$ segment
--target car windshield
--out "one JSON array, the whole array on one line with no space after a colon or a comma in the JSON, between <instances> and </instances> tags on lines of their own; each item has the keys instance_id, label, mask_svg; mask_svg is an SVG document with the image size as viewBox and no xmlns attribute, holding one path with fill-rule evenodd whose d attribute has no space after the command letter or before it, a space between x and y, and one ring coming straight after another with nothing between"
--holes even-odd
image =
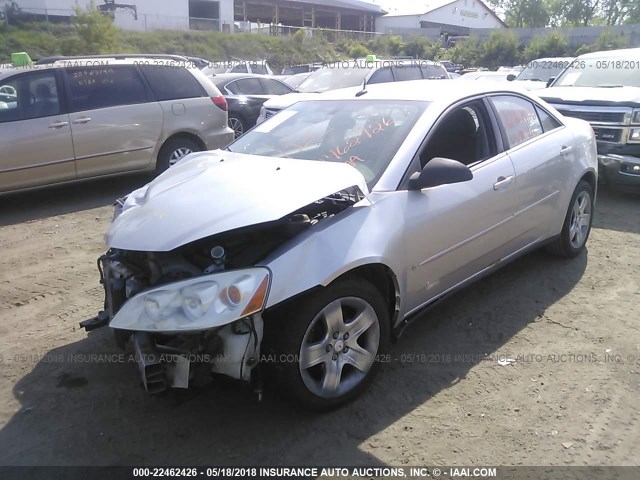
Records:
<instances>
[{"instance_id":1,"label":"car windshield","mask_svg":"<svg viewBox=\"0 0 640 480\"><path fill-rule=\"evenodd\" d=\"M575 60L572 65L563 72L552 86L565 87L622 87L627 86L640 87L640 58L604 57L600 58L588 58Z\"/></svg>"},{"instance_id":2,"label":"car windshield","mask_svg":"<svg viewBox=\"0 0 640 480\"><path fill-rule=\"evenodd\" d=\"M304 93L318 93L341 88L355 87L362 84L372 69L351 64L347 67L338 64L319 69L314 72L298 86L297 91Z\"/></svg>"},{"instance_id":3,"label":"car windshield","mask_svg":"<svg viewBox=\"0 0 640 480\"><path fill-rule=\"evenodd\" d=\"M540 81L547 82L552 77L558 76L562 71L565 68L571 63L569 60L557 60L559 61L551 60L539 60L533 61L517 76L516 80L521 81L527 80L534 81Z\"/></svg>"},{"instance_id":4,"label":"car windshield","mask_svg":"<svg viewBox=\"0 0 640 480\"><path fill-rule=\"evenodd\" d=\"M370 189L379 180L393 157L418 119L428 107L429 103L420 101L362 100L325 100L300 102L280 112L239 138L227 148L233 152L255 155L348 163L358 169L364 176Z\"/></svg>"}]
</instances>

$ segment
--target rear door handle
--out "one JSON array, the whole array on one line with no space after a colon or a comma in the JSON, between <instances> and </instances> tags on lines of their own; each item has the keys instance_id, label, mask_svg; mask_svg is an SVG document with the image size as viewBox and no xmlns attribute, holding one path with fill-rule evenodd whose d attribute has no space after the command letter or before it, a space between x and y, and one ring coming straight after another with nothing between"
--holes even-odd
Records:
<instances>
[{"instance_id":1,"label":"rear door handle","mask_svg":"<svg viewBox=\"0 0 640 480\"><path fill-rule=\"evenodd\" d=\"M573 146L563 146L560 151L560 152L563 157L567 157L571 152L573 148L571 147Z\"/></svg>"},{"instance_id":2,"label":"rear door handle","mask_svg":"<svg viewBox=\"0 0 640 480\"><path fill-rule=\"evenodd\" d=\"M90 122L92 119L89 117L84 117L76 119L71 123L76 124L84 124Z\"/></svg>"},{"instance_id":3,"label":"rear door handle","mask_svg":"<svg viewBox=\"0 0 640 480\"><path fill-rule=\"evenodd\" d=\"M513 175L505 177L506 176L500 176L494 184L493 189L497 191L505 187L510 184L513 180Z\"/></svg>"},{"instance_id":4,"label":"rear door handle","mask_svg":"<svg viewBox=\"0 0 640 480\"><path fill-rule=\"evenodd\" d=\"M49 128L52 129L56 129L64 127L69 125L70 124L66 121L62 121L58 122L55 122L49 125Z\"/></svg>"}]
</instances>

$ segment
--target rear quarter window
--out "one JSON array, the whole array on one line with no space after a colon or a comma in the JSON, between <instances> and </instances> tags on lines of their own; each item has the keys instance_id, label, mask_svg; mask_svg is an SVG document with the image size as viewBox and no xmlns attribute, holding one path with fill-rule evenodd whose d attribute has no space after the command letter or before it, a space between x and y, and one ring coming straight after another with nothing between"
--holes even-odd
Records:
<instances>
[{"instance_id":1,"label":"rear quarter window","mask_svg":"<svg viewBox=\"0 0 640 480\"><path fill-rule=\"evenodd\" d=\"M154 95L158 101L162 101L204 97L208 96L206 91L199 82L186 68L171 66L158 66L149 65L140 67L148 82Z\"/></svg>"}]
</instances>

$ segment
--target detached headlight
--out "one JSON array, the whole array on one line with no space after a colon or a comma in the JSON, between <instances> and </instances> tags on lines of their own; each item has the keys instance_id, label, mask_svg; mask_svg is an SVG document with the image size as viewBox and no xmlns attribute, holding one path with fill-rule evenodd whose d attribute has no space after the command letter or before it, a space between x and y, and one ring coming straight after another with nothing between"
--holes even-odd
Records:
<instances>
[{"instance_id":1,"label":"detached headlight","mask_svg":"<svg viewBox=\"0 0 640 480\"><path fill-rule=\"evenodd\" d=\"M638 128L631 128L629 132L629 136L628 141L631 142L640 142L640 127Z\"/></svg>"},{"instance_id":2,"label":"detached headlight","mask_svg":"<svg viewBox=\"0 0 640 480\"><path fill-rule=\"evenodd\" d=\"M631 123L633 124L640 125L640 109L635 109L634 111L633 109Z\"/></svg>"},{"instance_id":3,"label":"detached headlight","mask_svg":"<svg viewBox=\"0 0 640 480\"><path fill-rule=\"evenodd\" d=\"M203 330L228 324L236 320L261 311L265 306L270 279L269 269L257 267L249 269L216 273L169 284L143 292L129 299L118 312L110 323L111 328L141 331L174 333Z\"/></svg>"}]
</instances>

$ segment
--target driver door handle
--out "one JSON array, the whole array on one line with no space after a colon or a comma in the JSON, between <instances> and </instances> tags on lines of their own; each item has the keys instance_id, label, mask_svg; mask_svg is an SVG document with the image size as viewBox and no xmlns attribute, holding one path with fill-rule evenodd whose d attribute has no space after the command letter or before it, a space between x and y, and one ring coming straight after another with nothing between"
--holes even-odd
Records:
<instances>
[{"instance_id":1,"label":"driver door handle","mask_svg":"<svg viewBox=\"0 0 640 480\"><path fill-rule=\"evenodd\" d=\"M71 123L76 124L84 124L90 122L92 119L89 117L84 117L76 119Z\"/></svg>"},{"instance_id":2,"label":"driver door handle","mask_svg":"<svg viewBox=\"0 0 640 480\"><path fill-rule=\"evenodd\" d=\"M563 157L567 157L572 150L572 146L563 146L560 152Z\"/></svg>"},{"instance_id":3,"label":"driver door handle","mask_svg":"<svg viewBox=\"0 0 640 480\"><path fill-rule=\"evenodd\" d=\"M51 129L56 129L64 127L69 125L70 124L66 121L58 121L60 122L55 122L50 124L49 127Z\"/></svg>"},{"instance_id":4,"label":"driver door handle","mask_svg":"<svg viewBox=\"0 0 640 480\"><path fill-rule=\"evenodd\" d=\"M513 181L513 175L511 175L506 177L504 176L500 176L494 184L493 189L497 191L502 189L508 185Z\"/></svg>"}]
</instances>

